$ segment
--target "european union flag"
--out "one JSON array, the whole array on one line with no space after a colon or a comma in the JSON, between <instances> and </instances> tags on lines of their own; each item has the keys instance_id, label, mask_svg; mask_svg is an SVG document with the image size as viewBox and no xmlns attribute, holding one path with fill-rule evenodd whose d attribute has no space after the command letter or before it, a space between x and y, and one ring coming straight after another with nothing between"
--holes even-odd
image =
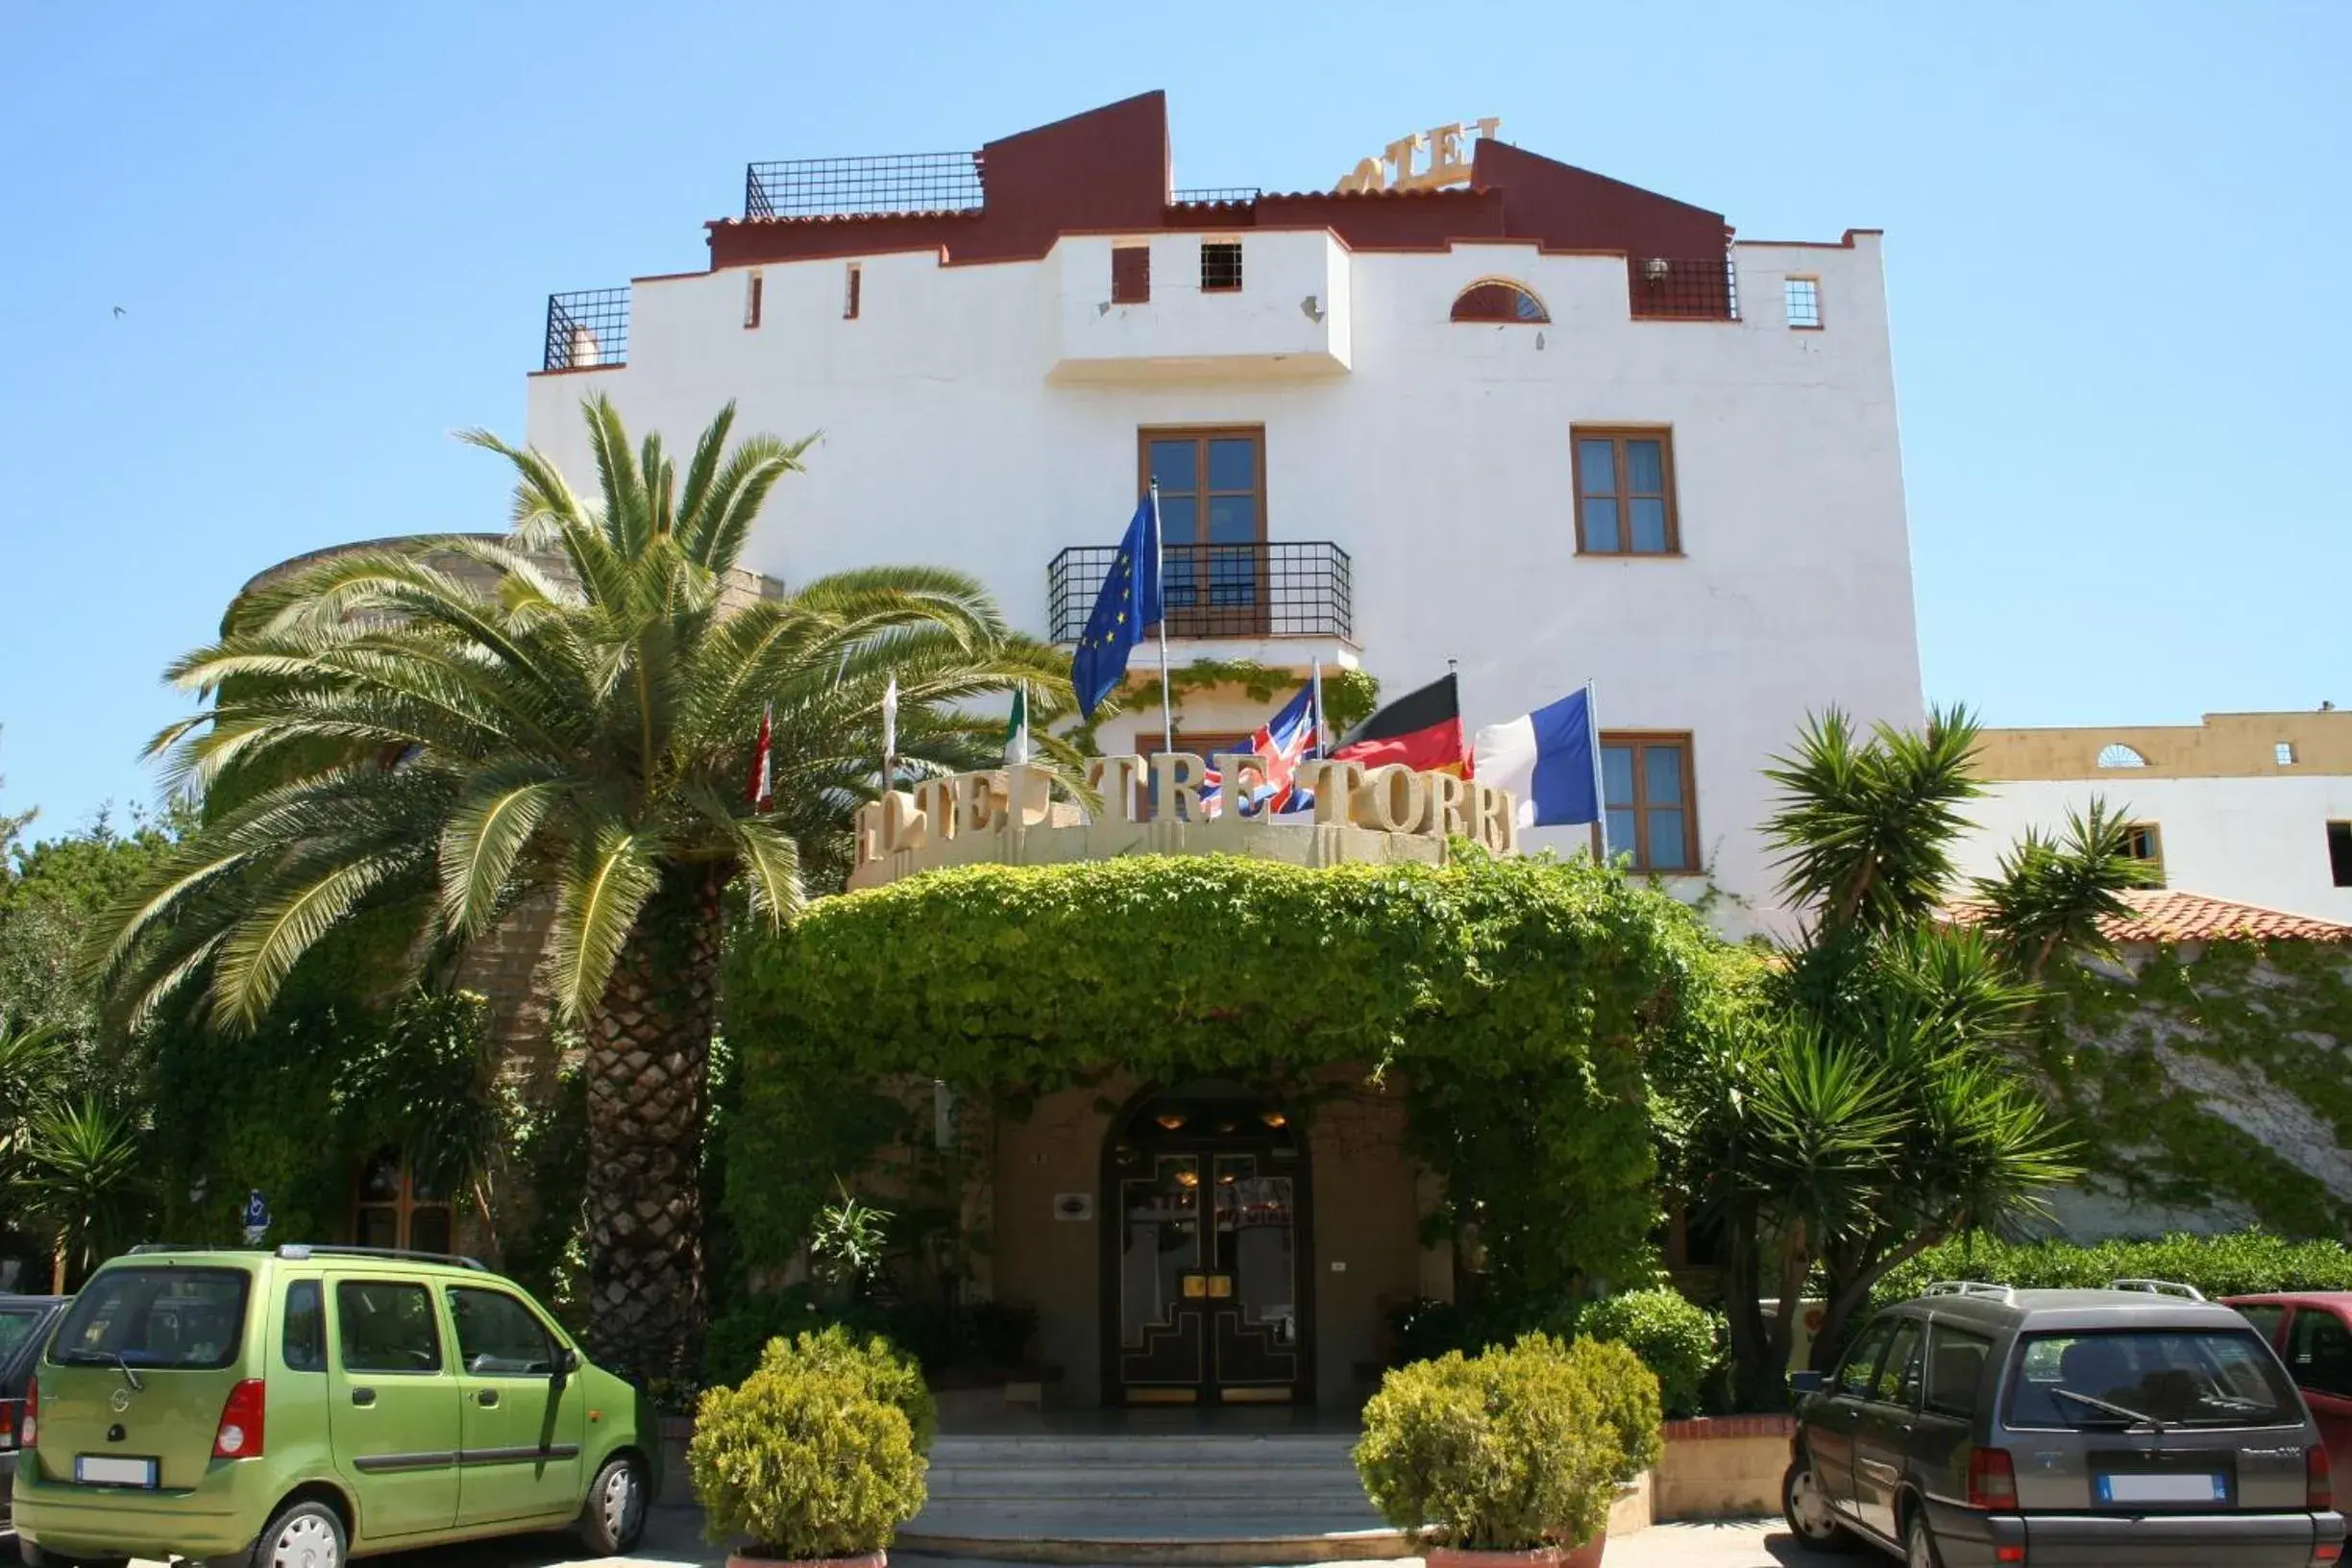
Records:
<instances>
[{"instance_id":1,"label":"european union flag","mask_svg":"<svg viewBox=\"0 0 2352 1568\"><path fill-rule=\"evenodd\" d=\"M1090 720L1095 708L1123 679L1132 649L1141 641L1145 627L1160 621L1163 613L1156 512L1148 495L1138 506L1086 624L1073 659L1072 681L1083 715Z\"/></svg>"}]
</instances>

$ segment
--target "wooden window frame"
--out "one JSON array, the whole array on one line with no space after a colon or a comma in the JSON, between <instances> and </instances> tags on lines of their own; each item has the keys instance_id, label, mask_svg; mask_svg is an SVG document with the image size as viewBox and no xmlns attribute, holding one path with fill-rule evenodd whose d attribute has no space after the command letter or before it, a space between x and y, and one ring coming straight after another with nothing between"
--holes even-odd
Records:
<instances>
[{"instance_id":1,"label":"wooden window frame","mask_svg":"<svg viewBox=\"0 0 2352 1568\"><path fill-rule=\"evenodd\" d=\"M764 274L755 269L748 276L747 283L747 295L744 326L746 330L757 330L762 322L764 296Z\"/></svg>"},{"instance_id":2,"label":"wooden window frame","mask_svg":"<svg viewBox=\"0 0 2352 1568\"><path fill-rule=\"evenodd\" d=\"M2150 886L2161 888L2167 886L2163 843L2160 824L2153 821L2133 821L2126 824L2126 832L2130 835L2145 834L2149 853L2144 856L2130 856L2153 868L2157 878Z\"/></svg>"},{"instance_id":3,"label":"wooden window frame","mask_svg":"<svg viewBox=\"0 0 2352 1568\"><path fill-rule=\"evenodd\" d=\"M1784 320L1789 330L1802 331L1817 331L1825 330L1825 316L1823 306L1823 291L1821 279L1816 275L1783 275L1783 299ZM1812 320L1805 322L1797 321L1791 307L1790 284L1809 284Z\"/></svg>"},{"instance_id":4,"label":"wooden window frame","mask_svg":"<svg viewBox=\"0 0 2352 1568\"><path fill-rule=\"evenodd\" d=\"M1203 237L1200 242L1200 285L1202 293L1226 294L1241 292L1245 285L1246 275L1244 267L1242 242L1238 237ZM1212 247L1231 249L1234 256L1233 280L1230 283L1211 282L1209 254Z\"/></svg>"},{"instance_id":5,"label":"wooden window frame","mask_svg":"<svg viewBox=\"0 0 2352 1568\"><path fill-rule=\"evenodd\" d=\"M1613 558L1660 559L1680 557L1683 552L1679 530L1678 502L1672 427L1662 426L1628 426L1572 425L1570 446L1571 487L1577 553ZM1632 499L1654 499L1646 495L1636 497L1629 492L1629 470L1626 455L1627 442L1654 440L1659 444L1662 491L1665 512L1666 549L1656 551L1634 551L1629 502ZM1614 551L1591 549L1585 535L1584 502L1602 495L1583 492L1580 446L1586 440L1606 440L1612 442L1619 546Z\"/></svg>"},{"instance_id":6,"label":"wooden window frame","mask_svg":"<svg viewBox=\"0 0 2352 1568\"><path fill-rule=\"evenodd\" d=\"M1629 850L1633 856L1632 870L1644 875L1691 876L1705 874L1700 848L1702 843L1697 799L1694 734L1688 731L1629 730L1601 732L1599 739L1600 747L1630 747L1632 750L1634 845L1609 843L1606 847L1610 858ZM1680 750L1682 802L1679 807L1684 817L1684 865L1678 868L1656 868L1649 863L1649 807L1645 796L1644 751L1654 746L1675 746ZM1599 803L1603 816L1592 831L1595 848L1599 850L1609 808L1605 780Z\"/></svg>"},{"instance_id":7,"label":"wooden window frame","mask_svg":"<svg viewBox=\"0 0 2352 1568\"><path fill-rule=\"evenodd\" d=\"M846 263L844 320L855 320L860 318L862 310L862 266L856 262Z\"/></svg>"},{"instance_id":8,"label":"wooden window frame","mask_svg":"<svg viewBox=\"0 0 2352 1568\"><path fill-rule=\"evenodd\" d=\"M363 1234L359 1220L370 1211L387 1211L394 1218L394 1245L402 1250L413 1248L413 1216L420 1211L440 1211L447 1216L450 1244L453 1250L457 1242L457 1209L454 1194L420 1199L416 1194L416 1177L411 1162L404 1155L398 1155L399 1190L391 1199L371 1199L366 1196L366 1171L377 1156L371 1155L362 1160L358 1176L355 1179L352 1212L352 1233L355 1237Z\"/></svg>"},{"instance_id":9,"label":"wooden window frame","mask_svg":"<svg viewBox=\"0 0 2352 1568\"><path fill-rule=\"evenodd\" d=\"M1115 305L1132 305L1148 304L1151 298L1151 247L1147 244L1114 244L1111 254L1111 303ZM1132 258L1126 270L1122 270L1122 257Z\"/></svg>"},{"instance_id":10,"label":"wooden window frame","mask_svg":"<svg viewBox=\"0 0 2352 1568\"><path fill-rule=\"evenodd\" d=\"M1207 443L1215 439L1248 439L1254 443L1254 491L1257 535L1255 539L1257 600L1250 615L1205 604L1167 612L1168 636L1265 636L1271 631L1271 599L1266 436L1263 425L1204 426L1139 426L1137 452L1139 501L1151 491L1151 450L1153 442L1190 438L1196 445L1195 471L1198 489L1188 493L1200 504L1199 521L1205 528L1207 502L1215 495L1237 495L1242 492L1209 490ZM1238 551L1249 547L1235 543L1221 548Z\"/></svg>"},{"instance_id":11,"label":"wooden window frame","mask_svg":"<svg viewBox=\"0 0 2352 1568\"><path fill-rule=\"evenodd\" d=\"M1481 278L1458 292L1450 309L1449 321L1456 324L1523 326L1540 328L1551 324L1548 308L1540 298L1529 285L1512 279L1489 276ZM1523 299L1535 306L1535 314L1530 316L1517 313L1516 307L1508 314L1465 313L1465 304L1489 289L1507 292L1514 301Z\"/></svg>"}]
</instances>

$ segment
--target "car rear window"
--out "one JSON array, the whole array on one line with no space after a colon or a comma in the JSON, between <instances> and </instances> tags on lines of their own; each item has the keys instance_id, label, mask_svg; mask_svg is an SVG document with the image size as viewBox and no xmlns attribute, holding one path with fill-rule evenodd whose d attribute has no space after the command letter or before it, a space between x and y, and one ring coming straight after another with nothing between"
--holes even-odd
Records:
<instances>
[{"instance_id":1,"label":"car rear window","mask_svg":"<svg viewBox=\"0 0 2352 1568\"><path fill-rule=\"evenodd\" d=\"M0 1309L0 1363L6 1363L19 1349L39 1325L43 1314L37 1310Z\"/></svg>"},{"instance_id":2,"label":"car rear window","mask_svg":"<svg viewBox=\"0 0 2352 1568\"><path fill-rule=\"evenodd\" d=\"M50 1361L64 1364L129 1365L138 1368L215 1369L231 1364L241 1347L250 1280L244 1270L231 1269L132 1266L100 1271L77 1296L49 1350Z\"/></svg>"},{"instance_id":3,"label":"car rear window","mask_svg":"<svg viewBox=\"0 0 2352 1568\"><path fill-rule=\"evenodd\" d=\"M2299 1425L2305 1417L2299 1401L2264 1343L2249 1330L2210 1330L2073 1332L2024 1335L2017 1351L2005 1419L2012 1428L2124 1429L2151 1421L2164 1427L2203 1428Z\"/></svg>"}]
</instances>

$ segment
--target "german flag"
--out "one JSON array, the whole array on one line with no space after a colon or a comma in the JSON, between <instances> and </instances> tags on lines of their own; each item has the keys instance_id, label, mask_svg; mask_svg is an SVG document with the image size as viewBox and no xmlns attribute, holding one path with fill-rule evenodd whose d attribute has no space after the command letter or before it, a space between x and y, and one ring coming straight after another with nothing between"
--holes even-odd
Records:
<instances>
[{"instance_id":1,"label":"german flag","mask_svg":"<svg viewBox=\"0 0 2352 1568\"><path fill-rule=\"evenodd\" d=\"M1451 674L1384 705L1341 739L1330 756L1368 767L1402 764L1423 772L1447 772L1461 775L1465 771L1465 751L1456 674Z\"/></svg>"}]
</instances>

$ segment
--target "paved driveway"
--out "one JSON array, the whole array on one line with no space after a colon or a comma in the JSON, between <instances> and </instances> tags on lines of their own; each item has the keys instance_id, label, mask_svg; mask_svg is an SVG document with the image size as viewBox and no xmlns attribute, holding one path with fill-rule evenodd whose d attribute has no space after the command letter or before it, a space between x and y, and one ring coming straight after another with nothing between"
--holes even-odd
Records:
<instances>
[{"instance_id":1,"label":"paved driveway","mask_svg":"<svg viewBox=\"0 0 2352 1568\"><path fill-rule=\"evenodd\" d=\"M698 1514L687 1509L656 1509L639 1553L628 1558L585 1559L569 1536L539 1536L391 1556L368 1560L384 1568L723 1568L726 1553L700 1540ZM1801 1550L1778 1522L1661 1525L1610 1544L1605 1568L1827 1568L1835 1562L1851 1568L1879 1559L1825 1556ZM948 1559L892 1553L894 1568L990 1568L965 1559ZM12 1537L0 1559L12 1564L16 1560ZM1379 1568L1416 1568L1417 1558Z\"/></svg>"}]
</instances>

